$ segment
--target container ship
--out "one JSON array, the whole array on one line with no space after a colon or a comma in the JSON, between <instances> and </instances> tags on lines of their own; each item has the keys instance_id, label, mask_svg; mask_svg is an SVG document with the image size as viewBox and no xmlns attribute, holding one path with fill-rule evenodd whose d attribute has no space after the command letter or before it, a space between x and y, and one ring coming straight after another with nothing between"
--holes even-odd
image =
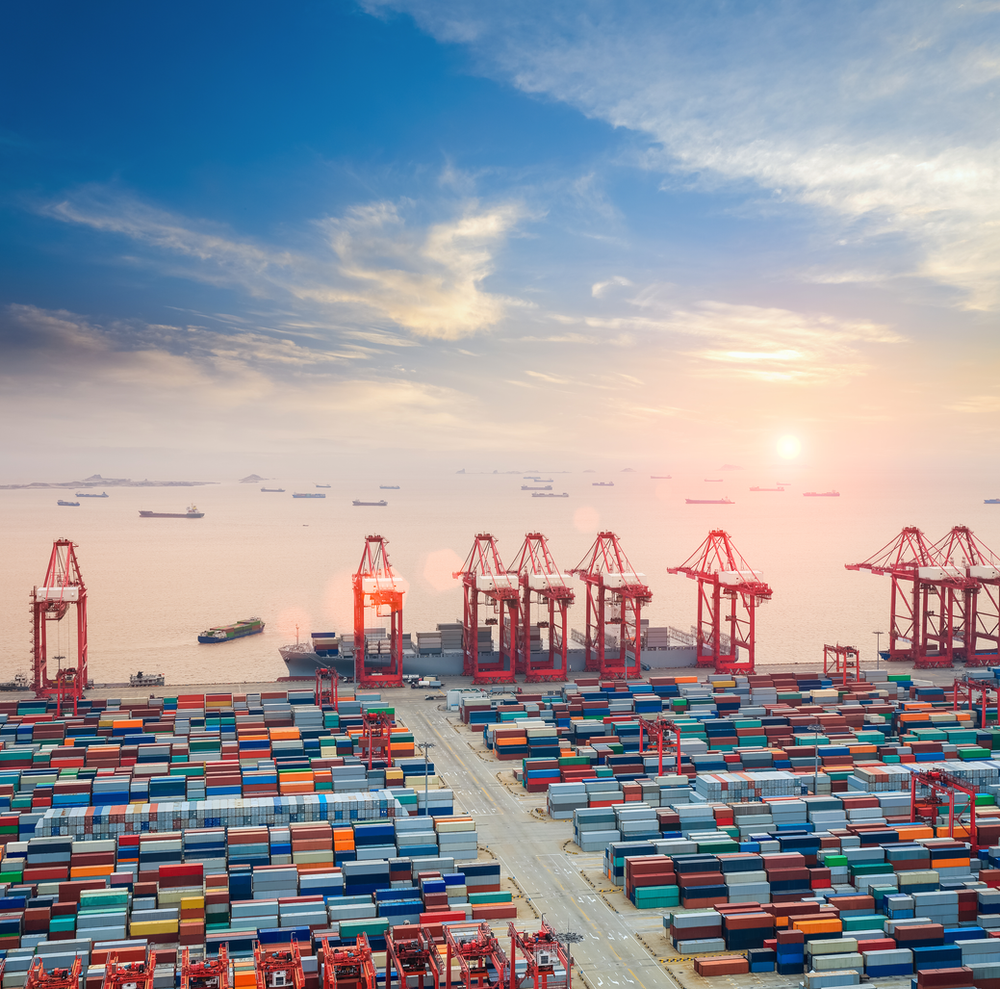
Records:
<instances>
[{"instance_id":1,"label":"container ship","mask_svg":"<svg viewBox=\"0 0 1000 989\"><path fill-rule=\"evenodd\" d=\"M74 497L81 498L109 498L108 494L105 491L100 494L91 493L83 492L85 493L77 492Z\"/></svg>"},{"instance_id":2,"label":"container ship","mask_svg":"<svg viewBox=\"0 0 1000 989\"><path fill-rule=\"evenodd\" d=\"M833 490L829 491L823 492L803 492L803 497L840 497L840 492Z\"/></svg>"},{"instance_id":3,"label":"container ship","mask_svg":"<svg viewBox=\"0 0 1000 989\"><path fill-rule=\"evenodd\" d=\"M196 506L192 504L185 513L161 513L142 510L138 511L141 518L203 518L205 513L199 512Z\"/></svg>"},{"instance_id":4,"label":"container ship","mask_svg":"<svg viewBox=\"0 0 1000 989\"><path fill-rule=\"evenodd\" d=\"M984 499L984 504L1000 504L1000 498L993 498L991 499Z\"/></svg>"},{"instance_id":5,"label":"container ship","mask_svg":"<svg viewBox=\"0 0 1000 989\"><path fill-rule=\"evenodd\" d=\"M58 506L67 507L80 507L80 503L76 501L68 501L60 499L56 501Z\"/></svg>"},{"instance_id":6,"label":"container ship","mask_svg":"<svg viewBox=\"0 0 1000 989\"><path fill-rule=\"evenodd\" d=\"M770 487L765 487L753 486L748 489L752 492L784 492L784 486Z\"/></svg>"},{"instance_id":7,"label":"container ship","mask_svg":"<svg viewBox=\"0 0 1000 989\"><path fill-rule=\"evenodd\" d=\"M532 495L533 498L568 498L569 496L568 492L564 492L560 494L539 492L534 492Z\"/></svg>"},{"instance_id":8,"label":"container ship","mask_svg":"<svg viewBox=\"0 0 1000 989\"><path fill-rule=\"evenodd\" d=\"M227 626L213 627L202 632L198 637L198 642L202 644L213 644L228 641L263 632L265 625L260 618L255 617L247 620L239 620Z\"/></svg>"},{"instance_id":9,"label":"container ship","mask_svg":"<svg viewBox=\"0 0 1000 989\"><path fill-rule=\"evenodd\" d=\"M685 499L686 504L704 504L727 505L732 505L736 503L726 497L721 499Z\"/></svg>"},{"instance_id":10,"label":"container ship","mask_svg":"<svg viewBox=\"0 0 1000 989\"><path fill-rule=\"evenodd\" d=\"M460 623L439 624L437 632L417 633L415 643L411 634L403 634L403 673L424 676L460 676L463 672L462 628ZM342 676L353 677L355 671L353 637L345 642L334 632L312 633L310 642L297 642L278 648L290 677L314 677L317 669L328 668ZM687 643L690 637L673 630L645 627L641 660L644 670L686 669L696 666L696 646ZM376 635L369 634L366 646L366 666L370 669L379 665L381 655L385 666L389 666L388 640L379 629ZM586 668L586 650L575 637L566 650L569 672L584 672ZM491 653L494 648L492 627L479 628L481 654ZM541 629L533 628L533 645L541 645ZM681 642L680 646L667 644L671 641Z\"/></svg>"},{"instance_id":11,"label":"container ship","mask_svg":"<svg viewBox=\"0 0 1000 989\"><path fill-rule=\"evenodd\" d=\"M292 498L303 499L326 499L326 494L322 492L301 493L297 492L292 494Z\"/></svg>"},{"instance_id":12,"label":"container ship","mask_svg":"<svg viewBox=\"0 0 1000 989\"><path fill-rule=\"evenodd\" d=\"M274 489L263 487L259 490L263 493L284 493L285 489L278 488Z\"/></svg>"},{"instance_id":13,"label":"container ship","mask_svg":"<svg viewBox=\"0 0 1000 989\"><path fill-rule=\"evenodd\" d=\"M364 501L355 499L352 503L353 506L358 507L386 507L389 503L384 499L377 501Z\"/></svg>"}]
</instances>

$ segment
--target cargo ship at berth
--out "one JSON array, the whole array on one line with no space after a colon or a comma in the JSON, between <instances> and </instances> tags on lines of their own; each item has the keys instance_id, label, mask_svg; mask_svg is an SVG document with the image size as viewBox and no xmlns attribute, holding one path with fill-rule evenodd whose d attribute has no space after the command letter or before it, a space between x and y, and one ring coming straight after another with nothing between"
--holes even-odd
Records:
<instances>
[{"instance_id":1,"label":"cargo ship at berth","mask_svg":"<svg viewBox=\"0 0 1000 989\"><path fill-rule=\"evenodd\" d=\"M254 617L246 620L239 620L227 626L213 627L202 632L198 637L198 642L202 644L215 644L264 632L265 624L260 618Z\"/></svg>"},{"instance_id":2,"label":"cargo ship at berth","mask_svg":"<svg viewBox=\"0 0 1000 989\"><path fill-rule=\"evenodd\" d=\"M403 674L410 675L447 677L462 675L464 666L461 623L440 624L436 633L403 634ZM278 648L290 677L313 678L317 669L329 668L341 676L353 678L355 670L353 636L345 641L334 632L311 633L309 642L297 642ZM691 635L675 629L647 627L644 632L641 663L644 670L689 669L696 666L696 648ZM389 641L383 630L367 630L366 665L370 670L381 665L390 666ZM567 662L570 673L583 673L586 668L586 652L579 633L574 633L567 649ZM480 654L487 655L494 653L492 627L480 627ZM533 646L541 646L541 629L532 629Z\"/></svg>"},{"instance_id":3,"label":"cargo ship at berth","mask_svg":"<svg viewBox=\"0 0 1000 989\"><path fill-rule=\"evenodd\" d=\"M686 504L705 504L728 505L732 505L736 503L727 498L719 499L685 499Z\"/></svg>"},{"instance_id":4,"label":"cargo ship at berth","mask_svg":"<svg viewBox=\"0 0 1000 989\"><path fill-rule=\"evenodd\" d=\"M141 518L203 518L205 513L199 512L196 506L192 504L185 513L162 513L140 510L139 514Z\"/></svg>"}]
</instances>

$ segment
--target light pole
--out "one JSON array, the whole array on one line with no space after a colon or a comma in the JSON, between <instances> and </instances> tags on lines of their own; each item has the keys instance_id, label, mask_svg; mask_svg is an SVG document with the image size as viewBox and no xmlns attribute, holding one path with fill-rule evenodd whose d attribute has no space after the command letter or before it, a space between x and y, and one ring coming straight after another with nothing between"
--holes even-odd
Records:
<instances>
[{"instance_id":1,"label":"light pole","mask_svg":"<svg viewBox=\"0 0 1000 989\"><path fill-rule=\"evenodd\" d=\"M881 631L874 631L873 633L876 637L876 669L879 669L880 655L880 651L879 647L880 641L880 636L885 633Z\"/></svg>"},{"instance_id":2,"label":"light pole","mask_svg":"<svg viewBox=\"0 0 1000 989\"><path fill-rule=\"evenodd\" d=\"M584 936L576 932L566 931L568 932L553 932L552 937L567 947L567 989L571 989L572 971L572 945L584 940Z\"/></svg>"},{"instance_id":3,"label":"light pole","mask_svg":"<svg viewBox=\"0 0 1000 989\"><path fill-rule=\"evenodd\" d=\"M818 787L819 758L818 745L814 739L814 777L813 796L817 795ZM824 731L823 725L815 724L811 726L804 726L822 735Z\"/></svg>"},{"instance_id":4,"label":"light pole","mask_svg":"<svg viewBox=\"0 0 1000 989\"><path fill-rule=\"evenodd\" d=\"M424 794L425 799L424 806L425 816L429 816L428 797L428 776L427 772L428 766L428 749L435 747L435 743L429 742L420 742L419 747L423 750L424 758L425 779Z\"/></svg>"}]
</instances>

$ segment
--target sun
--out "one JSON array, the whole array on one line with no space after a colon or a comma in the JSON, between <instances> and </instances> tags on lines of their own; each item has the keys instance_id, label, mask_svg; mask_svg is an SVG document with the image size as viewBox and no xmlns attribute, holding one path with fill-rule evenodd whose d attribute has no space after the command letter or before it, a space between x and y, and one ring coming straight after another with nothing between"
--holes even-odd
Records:
<instances>
[{"instance_id":1,"label":"sun","mask_svg":"<svg viewBox=\"0 0 1000 989\"><path fill-rule=\"evenodd\" d=\"M787 435L780 438L777 443L777 451L780 457L791 460L797 457L801 451L801 444L797 437Z\"/></svg>"}]
</instances>

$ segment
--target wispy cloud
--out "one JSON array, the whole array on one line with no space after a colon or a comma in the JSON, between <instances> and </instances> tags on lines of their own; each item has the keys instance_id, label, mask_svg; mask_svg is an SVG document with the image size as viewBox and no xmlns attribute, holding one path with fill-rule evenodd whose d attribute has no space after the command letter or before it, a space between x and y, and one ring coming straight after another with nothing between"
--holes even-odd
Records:
<instances>
[{"instance_id":1,"label":"wispy cloud","mask_svg":"<svg viewBox=\"0 0 1000 989\"><path fill-rule=\"evenodd\" d=\"M157 210L129 196L114 194L105 189L88 189L41 207L44 216L126 238L151 252L150 262L164 265L172 274L179 263L185 276L215 284L238 284L254 296L287 302L296 301L355 325L355 335L363 331L371 342L391 344L387 331L394 326L421 337L455 340L492 328L503 319L510 307L528 304L487 291L482 284L494 270L496 252L526 212L518 203L483 205L472 199L451 206L451 217L424 227L406 222L406 204L377 202L353 208L345 216L317 220L324 242L313 249L284 249L252 242L198 221ZM384 325L372 329L372 320Z\"/></svg>"},{"instance_id":2,"label":"wispy cloud","mask_svg":"<svg viewBox=\"0 0 1000 989\"><path fill-rule=\"evenodd\" d=\"M999 74L1000 11L994 2L888 0L785 4L762 10L752 5L664 5L647 0L624 8L587 0L539 5L522 0L491 7L468 0L369 0L368 9L404 9L438 39L470 46L485 73L504 78L523 90L564 101L586 114L642 136L650 142L635 160L696 187L765 193L769 201L808 207L831 223L831 240L838 236L837 225L850 224L857 237L903 236L914 246L907 273L954 288L961 307L993 310L1000 305L1000 142L994 121Z\"/></svg>"}]
</instances>

